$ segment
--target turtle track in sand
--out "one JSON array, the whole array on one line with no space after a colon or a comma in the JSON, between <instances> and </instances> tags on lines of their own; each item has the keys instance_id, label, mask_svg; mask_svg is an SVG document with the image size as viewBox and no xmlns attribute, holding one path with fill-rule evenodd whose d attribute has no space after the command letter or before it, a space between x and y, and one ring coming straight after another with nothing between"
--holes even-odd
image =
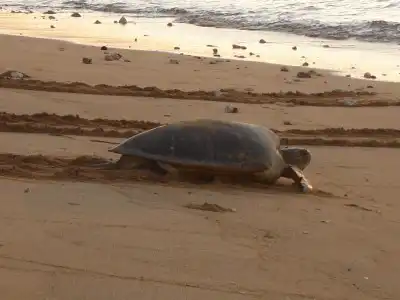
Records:
<instances>
[{"instance_id":1,"label":"turtle track in sand","mask_svg":"<svg viewBox=\"0 0 400 300\"><path fill-rule=\"evenodd\" d=\"M94 168L90 166L92 165L111 161L100 157L90 156L62 157L38 155L18 155L10 153L0 153L0 177L39 180L73 181L86 182L109 183L121 183L144 182L156 184L164 184L180 186L191 184L199 185L199 182L190 178L175 177L159 175L149 170L132 169L124 170ZM225 177L220 177L218 183L208 183L203 185L208 187L226 185L232 187L237 187L241 188L245 187L254 188L260 190L286 191L290 192L297 191L296 187L289 184L278 183L272 186L265 185L240 179ZM314 189L313 194L321 196L332 197L333 194L318 189Z\"/></svg>"},{"instance_id":2,"label":"turtle track in sand","mask_svg":"<svg viewBox=\"0 0 400 300\"><path fill-rule=\"evenodd\" d=\"M24 114L20 115L0 112L0 132L32 133L36 133L56 135L70 135L100 137L115 138L127 138L143 131L163 125L162 123L145 121L131 120L115 120L98 118L94 119L88 119L82 118L76 115L60 115L44 113L39 113L30 115ZM281 136L283 144L294 145L331 146L356 147L379 147L400 148L400 130L380 128L374 129L365 128L357 129L331 128L325 128L323 129L290 129L281 131L273 130Z\"/></svg>"},{"instance_id":3,"label":"turtle track in sand","mask_svg":"<svg viewBox=\"0 0 400 300\"><path fill-rule=\"evenodd\" d=\"M213 91L184 91L177 89L164 90L156 87L139 87L135 85L113 86L104 84L92 85L80 82L67 83L61 82L36 80L32 79L16 80L4 78L0 78L0 88L20 89L27 90L86 94L118 96L128 96L177 99L186 100L200 100L222 102L242 103L253 104L267 104L282 103L287 105L300 106L348 107L371 107L400 106L400 100L384 99L372 92L364 91L351 91L335 90L327 92L308 94L297 92L275 93L262 93L246 92L229 89L221 89L218 95Z\"/></svg>"}]
</instances>

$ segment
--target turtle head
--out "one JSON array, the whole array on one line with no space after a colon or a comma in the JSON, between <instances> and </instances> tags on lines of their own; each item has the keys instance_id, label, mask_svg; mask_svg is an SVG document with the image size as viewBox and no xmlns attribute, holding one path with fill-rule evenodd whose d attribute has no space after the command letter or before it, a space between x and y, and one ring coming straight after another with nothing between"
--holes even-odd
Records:
<instances>
[{"instance_id":1,"label":"turtle head","mask_svg":"<svg viewBox=\"0 0 400 300\"><path fill-rule=\"evenodd\" d=\"M286 148L281 148L281 154L286 164L294 166L300 169L300 170L304 170L309 164L311 160L311 155L310 151L305 148L289 147L284 147Z\"/></svg>"}]
</instances>

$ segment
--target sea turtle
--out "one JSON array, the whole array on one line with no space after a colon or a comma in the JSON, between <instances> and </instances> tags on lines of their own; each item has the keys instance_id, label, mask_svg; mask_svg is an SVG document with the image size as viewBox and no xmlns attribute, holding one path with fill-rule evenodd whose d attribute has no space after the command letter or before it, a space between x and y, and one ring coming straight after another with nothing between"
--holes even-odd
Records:
<instances>
[{"instance_id":1,"label":"sea turtle","mask_svg":"<svg viewBox=\"0 0 400 300\"><path fill-rule=\"evenodd\" d=\"M307 167L311 160L311 153L305 148L281 147L279 137L271 130L263 126L245 123L205 119L189 120L160 126L131 137L108 151L121 154L120 159L113 166L117 168L133 168L145 165L165 172L190 172L214 177L220 175L250 176L258 181L273 184L281 177L292 179L302 192L310 191L312 187L304 176L302 171Z\"/></svg>"}]
</instances>

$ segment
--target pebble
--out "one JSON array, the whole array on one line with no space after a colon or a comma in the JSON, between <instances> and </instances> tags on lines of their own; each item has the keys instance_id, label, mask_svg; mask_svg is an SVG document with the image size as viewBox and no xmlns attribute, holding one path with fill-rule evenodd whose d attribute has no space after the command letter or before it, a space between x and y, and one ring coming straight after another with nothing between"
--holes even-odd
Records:
<instances>
[{"instance_id":1,"label":"pebble","mask_svg":"<svg viewBox=\"0 0 400 300\"><path fill-rule=\"evenodd\" d=\"M48 19L53 20L56 18L54 16L50 15L48 18Z\"/></svg>"},{"instance_id":2,"label":"pebble","mask_svg":"<svg viewBox=\"0 0 400 300\"><path fill-rule=\"evenodd\" d=\"M170 21L167 25L168 27L172 27L173 25Z\"/></svg>"},{"instance_id":3,"label":"pebble","mask_svg":"<svg viewBox=\"0 0 400 300\"><path fill-rule=\"evenodd\" d=\"M309 63L305 62L301 65L304 66L309 66Z\"/></svg>"},{"instance_id":4,"label":"pebble","mask_svg":"<svg viewBox=\"0 0 400 300\"><path fill-rule=\"evenodd\" d=\"M169 62L171 64L179 64L179 60L175 59L170 59Z\"/></svg>"},{"instance_id":5,"label":"pebble","mask_svg":"<svg viewBox=\"0 0 400 300\"><path fill-rule=\"evenodd\" d=\"M180 47L174 47L174 50L180 50Z\"/></svg>"},{"instance_id":6,"label":"pebble","mask_svg":"<svg viewBox=\"0 0 400 300\"><path fill-rule=\"evenodd\" d=\"M79 13L75 12L71 14L71 17L81 17L81 15Z\"/></svg>"},{"instance_id":7,"label":"pebble","mask_svg":"<svg viewBox=\"0 0 400 300\"><path fill-rule=\"evenodd\" d=\"M102 46L101 49L103 51L107 50L109 49L105 46Z\"/></svg>"},{"instance_id":8,"label":"pebble","mask_svg":"<svg viewBox=\"0 0 400 300\"><path fill-rule=\"evenodd\" d=\"M294 46L293 45L292 50L296 51L298 49L296 48L298 47Z\"/></svg>"},{"instance_id":9,"label":"pebble","mask_svg":"<svg viewBox=\"0 0 400 300\"><path fill-rule=\"evenodd\" d=\"M102 23L98 20L97 20L93 23L96 24L100 24Z\"/></svg>"},{"instance_id":10,"label":"pebble","mask_svg":"<svg viewBox=\"0 0 400 300\"><path fill-rule=\"evenodd\" d=\"M51 10L49 10L43 13L44 14L55 14L57 13Z\"/></svg>"},{"instance_id":11,"label":"pebble","mask_svg":"<svg viewBox=\"0 0 400 300\"><path fill-rule=\"evenodd\" d=\"M50 28L54 29L56 27L53 25L51 25Z\"/></svg>"},{"instance_id":12,"label":"pebble","mask_svg":"<svg viewBox=\"0 0 400 300\"><path fill-rule=\"evenodd\" d=\"M260 39L259 42L260 44L264 44L267 42L263 39Z\"/></svg>"}]
</instances>

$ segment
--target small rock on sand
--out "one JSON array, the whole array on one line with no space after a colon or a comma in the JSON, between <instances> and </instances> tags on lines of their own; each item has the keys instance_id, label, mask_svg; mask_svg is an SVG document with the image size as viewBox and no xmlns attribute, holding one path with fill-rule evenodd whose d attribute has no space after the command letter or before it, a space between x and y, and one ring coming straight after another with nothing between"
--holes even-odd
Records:
<instances>
[{"instance_id":1,"label":"small rock on sand","mask_svg":"<svg viewBox=\"0 0 400 300\"><path fill-rule=\"evenodd\" d=\"M10 71L6 71L0 74L0 79L7 79L20 80L30 78L30 76L24 73L18 71L12 70L8 70Z\"/></svg>"},{"instance_id":2,"label":"small rock on sand","mask_svg":"<svg viewBox=\"0 0 400 300\"><path fill-rule=\"evenodd\" d=\"M50 15L48 18L48 19L53 20L56 18L54 16Z\"/></svg>"},{"instance_id":3,"label":"small rock on sand","mask_svg":"<svg viewBox=\"0 0 400 300\"><path fill-rule=\"evenodd\" d=\"M111 54L106 54L104 58L107 61L113 61L120 60L122 57L122 55L118 53L109 53Z\"/></svg>"},{"instance_id":4,"label":"small rock on sand","mask_svg":"<svg viewBox=\"0 0 400 300\"><path fill-rule=\"evenodd\" d=\"M283 124L286 125L294 125L289 121L284 121Z\"/></svg>"},{"instance_id":5,"label":"small rock on sand","mask_svg":"<svg viewBox=\"0 0 400 300\"><path fill-rule=\"evenodd\" d=\"M170 59L169 62L171 64L179 64L179 60L175 59Z\"/></svg>"},{"instance_id":6,"label":"small rock on sand","mask_svg":"<svg viewBox=\"0 0 400 300\"><path fill-rule=\"evenodd\" d=\"M365 74L364 72L364 78L369 79L376 79L376 76L371 74L370 72L366 72Z\"/></svg>"},{"instance_id":7,"label":"small rock on sand","mask_svg":"<svg viewBox=\"0 0 400 300\"><path fill-rule=\"evenodd\" d=\"M81 15L79 13L75 12L71 14L71 17L81 17Z\"/></svg>"},{"instance_id":8,"label":"small rock on sand","mask_svg":"<svg viewBox=\"0 0 400 300\"><path fill-rule=\"evenodd\" d=\"M260 39L259 42L260 44L264 44L267 42L263 39Z\"/></svg>"},{"instance_id":9,"label":"small rock on sand","mask_svg":"<svg viewBox=\"0 0 400 300\"><path fill-rule=\"evenodd\" d=\"M51 10L49 10L43 13L44 14L55 14L57 13Z\"/></svg>"},{"instance_id":10,"label":"small rock on sand","mask_svg":"<svg viewBox=\"0 0 400 300\"><path fill-rule=\"evenodd\" d=\"M190 209L203 210L201 211L219 212L221 213L226 212L236 212L236 209L228 208L223 207L217 204L214 204L205 202L202 204L200 204L190 203L183 206Z\"/></svg>"},{"instance_id":11,"label":"small rock on sand","mask_svg":"<svg viewBox=\"0 0 400 300\"><path fill-rule=\"evenodd\" d=\"M322 48L330 48L330 46L326 44L322 46L324 47Z\"/></svg>"},{"instance_id":12,"label":"small rock on sand","mask_svg":"<svg viewBox=\"0 0 400 300\"><path fill-rule=\"evenodd\" d=\"M309 66L309 63L305 62L301 65L306 67Z\"/></svg>"},{"instance_id":13,"label":"small rock on sand","mask_svg":"<svg viewBox=\"0 0 400 300\"><path fill-rule=\"evenodd\" d=\"M172 27L173 25L170 21L167 25L168 27Z\"/></svg>"},{"instance_id":14,"label":"small rock on sand","mask_svg":"<svg viewBox=\"0 0 400 300\"><path fill-rule=\"evenodd\" d=\"M124 16L120 18L118 22L120 24L125 25L129 22L127 20Z\"/></svg>"},{"instance_id":15,"label":"small rock on sand","mask_svg":"<svg viewBox=\"0 0 400 300\"><path fill-rule=\"evenodd\" d=\"M85 64L92 64L92 59L91 58L83 57L82 59L82 63Z\"/></svg>"},{"instance_id":16,"label":"small rock on sand","mask_svg":"<svg viewBox=\"0 0 400 300\"><path fill-rule=\"evenodd\" d=\"M218 54L218 49L216 48L213 49L213 53L214 55Z\"/></svg>"},{"instance_id":17,"label":"small rock on sand","mask_svg":"<svg viewBox=\"0 0 400 300\"><path fill-rule=\"evenodd\" d=\"M96 24L101 24L101 21L97 20L93 23Z\"/></svg>"},{"instance_id":18,"label":"small rock on sand","mask_svg":"<svg viewBox=\"0 0 400 300\"><path fill-rule=\"evenodd\" d=\"M225 108L225 112L228 113L237 113L239 112L238 108L231 105L227 105Z\"/></svg>"},{"instance_id":19,"label":"small rock on sand","mask_svg":"<svg viewBox=\"0 0 400 300\"><path fill-rule=\"evenodd\" d=\"M56 27L53 25L51 25L50 28L54 29Z\"/></svg>"},{"instance_id":20,"label":"small rock on sand","mask_svg":"<svg viewBox=\"0 0 400 300\"><path fill-rule=\"evenodd\" d=\"M311 78L311 76L310 72L298 72L297 74L297 78Z\"/></svg>"},{"instance_id":21,"label":"small rock on sand","mask_svg":"<svg viewBox=\"0 0 400 300\"><path fill-rule=\"evenodd\" d=\"M174 50L180 50L180 47L176 47L178 46L174 47Z\"/></svg>"},{"instance_id":22,"label":"small rock on sand","mask_svg":"<svg viewBox=\"0 0 400 300\"><path fill-rule=\"evenodd\" d=\"M109 49L105 46L102 46L101 49L103 51L107 50Z\"/></svg>"},{"instance_id":23,"label":"small rock on sand","mask_svg":"<svg viewBox=\"0 0 400 300\"><path fill-rule=\"evenodd\" d=\"M280 70L282 72L289 72L289 69L287 67L283 66L282 66Z\"/></svg>"},{"instance_id":24,"label":"small rock on sand","mask_svg":"<svg viewBox=\"0 0 400 300\"><path fill-rule=\"evenodd\" d=\"M298 49L296 48L298 47L294 46L293 45L292 50L296 51Z\"/></svg>"}]
</instances>

